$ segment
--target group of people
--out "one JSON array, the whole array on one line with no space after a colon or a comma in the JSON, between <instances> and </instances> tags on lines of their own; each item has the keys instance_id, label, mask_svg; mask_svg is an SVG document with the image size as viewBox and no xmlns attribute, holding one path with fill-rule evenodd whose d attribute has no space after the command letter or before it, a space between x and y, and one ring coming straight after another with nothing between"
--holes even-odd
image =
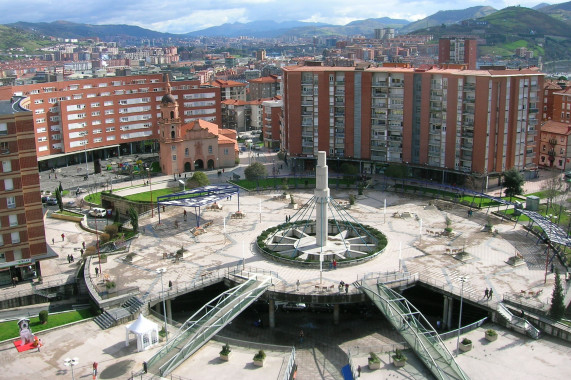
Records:
<instances>
[{"instance_id":1,"label":"group of people","mask_svg":"<svg viewBox=\"0 0 571 380\"><path fill-rule=\"evenodd\" d=\"M68 253L67 258L68 263L72 263L74 262L74 258L73 254L69 254Z\"/></svg>"},{"instance_id":2,"label":"group of people","mask_svg":"<svg viewBox=\"0 0 571 380\"><path fill-rule=\"evenodd\" d=\"M344 287L346 293L348 293L349 285L350 284L343 282L345 281L340 281L339 285L338 286L339 293L342 293Z\"/></svg>"},{"instance_id":3,"label":"group of people","mask_svg":"<svg viewBox=\"0 0 571 380\"><path fill-rule=\"evenodd\" d=\"M488 288L485 289L484 298L489 299L491 299L493 295L493 291L492 288L488 289Z\"/></svg>"}]
</instances>

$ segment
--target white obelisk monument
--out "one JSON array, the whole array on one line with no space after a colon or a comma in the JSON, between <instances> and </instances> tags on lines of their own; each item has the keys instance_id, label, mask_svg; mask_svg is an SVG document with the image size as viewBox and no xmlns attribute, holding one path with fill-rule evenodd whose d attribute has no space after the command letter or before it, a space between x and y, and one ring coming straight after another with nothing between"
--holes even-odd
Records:
<instances>
[{"instance_id":1,"label":"white obelisk monument","mask_svg":"<svg viewBox=\"0 0 571 380\"><path fill-rule=\"evenodd\" d=\"M316 245L319 247L324 247L327 245L328 235L328 212L327 214L328 200L330 195L330 191L328 187L328 168L326 164L326 152L319 150L316 171L316 188L314 193L316 200Z\"/></svg>"}]
</instances>

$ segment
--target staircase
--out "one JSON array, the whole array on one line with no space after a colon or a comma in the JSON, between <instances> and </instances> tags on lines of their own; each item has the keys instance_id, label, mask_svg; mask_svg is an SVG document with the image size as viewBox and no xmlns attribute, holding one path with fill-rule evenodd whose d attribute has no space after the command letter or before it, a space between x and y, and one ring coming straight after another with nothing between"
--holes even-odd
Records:
<instances>
[{"instance_id":1,"label":"staircase","mask_svg":"<svg viewBox=\"0 0 571 380\"><path fill-rule=\"evenodd\" d=\"M130 320L133 315L138 312L143 305L143 302L137 298L138 297L133 296L123 303L120 307L108 310L98 316L94 318L94 322L103 330L107 329L116 325Z\"/></svg>"},{"instance_id":2,"label":"staircase","mask_svg":"<svg viewBox=\"0 0 571 380\"><path fill-rule=\"evenodd\" d=\"M362 281L353 284L369 297L384 315L394 328L398 330L401 335L414 351L419 358L437 379L450 379L467 380L468 377L459 366L450 352L442 341L439 335L420 312L402 296L382 283L375 284Z\"/></svg>"},{"instance_id":3,"label":"staircase","mask_svg":"<svg viewBox=\"0 0 571 380\"><path fill-rule=\"evenodd\" d=\"M189 318L182 326L174 337L167 342L165 346L149 359L147 363L148 372L162 376L166 376L191 355L199 349L219 331L265 292L271 283L271 277L258 276L262 279L252 278L241 284L224 292L212 300Z\"/></svg>"},{"instance_id":4,"label":"staircase","mask_svg":"<svg viewBox=\"0 0 571 380\"><path fill-rule=\"evenodd\" d=\"M514 315L507 307L503 302L499 302L497 310L498 312L507 322L507 327L516 331L527 335L535 339L539 339L540 335L540 331L525 319Z\"/></svg>"}]
</instances>

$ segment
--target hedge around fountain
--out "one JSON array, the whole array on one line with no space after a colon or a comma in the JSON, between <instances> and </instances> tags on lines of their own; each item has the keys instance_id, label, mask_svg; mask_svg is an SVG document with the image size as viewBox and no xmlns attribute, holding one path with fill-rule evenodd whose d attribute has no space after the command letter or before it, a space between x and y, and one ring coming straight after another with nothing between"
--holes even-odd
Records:
<instances>
[{"instance_id":1,"label":"hedge around fountain","mask_svg":"<svg viewBox=\"0 0 571 380\"><path fill-rule=\"evenodd\" d=\"M258 251L270 260L296 266L309 267L319 267L320 263L318 260L303 260L293 259L282 255L278 252L271 250L266 246L265 241L270 235L279 230L289 229L293 225L305 225L308 220L299 220L301 221L283 223L265 230L256 238L256 247ZM359 225L377 240L377 246L375 251L370 253L363 257L342 259L338 260L338 265L348 266L349 265L356 265L373 259L384 252L387 244L387 238L382 232L373 227L363 224ZM330 219L328 224L348 224L345 222L335 222ZM309 221L311 224L315 224L315 221Z\"/></svg>"}]
</instances>

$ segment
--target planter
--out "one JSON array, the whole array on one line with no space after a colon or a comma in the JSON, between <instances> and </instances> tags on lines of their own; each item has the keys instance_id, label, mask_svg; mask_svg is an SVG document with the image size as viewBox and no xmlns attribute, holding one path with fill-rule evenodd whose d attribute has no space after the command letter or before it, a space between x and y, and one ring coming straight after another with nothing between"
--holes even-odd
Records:
<instances>
[{"instance_id":1,"label":"planter","mask_svg":"<svg viewBox=\"0 0 571 380\"><path fill-rule=\"evenodd\" d=\"M471 350L472 348L472 343L468 344L466 344L460 343L459 346L460 351L465 352L467 352Z\"/></svg>"},{"instance_id":2,"label":"planter","mask_svg":"<svg viewBox=\"0 0 571 380\"><path fill-rule=\"evenodd\" d=\"M265 360L255 360L253 361L255 366L259 367L263 367L264 361Z\"/></svg>"},{"instance_id":3,"label":"planter","mask_svg":"<svg viewBox=\"0 0 571 380\"><path fill-rule=\"evenodd\" d=\"M396 368L397 367L404 367L406 363L406 359L395 359L393 356L393 362Z\"/></svg>"},{"instance_id":4,"label":"planter","mask_svg":"<svg viewBox=\"0 0 571 380\"><path fill-rule=\"evenodd\" d=\"M225 355L224 354L220 354L219 356L222 361L229 361L230 353L229 353Z\"/></svg>"},{"instance_id":5,"label":"planter","mask_svg":"<svg viewBox=\"0 0 571 380\"><path fill-rule=\"evenodd\" d=\"M488 340L490 342L496 341L498 337L498 335L497 334L493 335L491 335L487 333L485 335L486 340Z\"/></svg>"},{"instance_id":6,"label":"planter","mask_svg":"<svg viewBox=\"0 0 571 380\"><path fill-rule=\"evenodd\" d=\"M380 369L380 362L368 361L368 366L370 370L373 370Z\"/></svg>"}]
</instances>

